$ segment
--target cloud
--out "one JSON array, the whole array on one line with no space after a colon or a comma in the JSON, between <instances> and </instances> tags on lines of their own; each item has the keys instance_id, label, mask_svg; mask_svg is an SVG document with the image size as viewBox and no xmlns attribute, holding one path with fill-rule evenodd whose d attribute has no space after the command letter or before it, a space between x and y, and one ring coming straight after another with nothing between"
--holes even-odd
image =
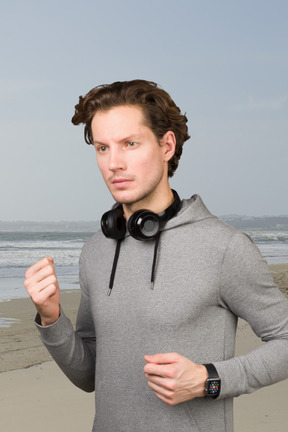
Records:
<instances>
[{"instance_id":1,"label":"cloud","mask_svg":"<svg viewBox=\"0 0 288 432\"><path fill-rule=\"evenodd\" d=\"M247 103L233 105L231 106L231 110L239 112L250 111L276 111L280 110L284 108L288 101L288 96L281 96L269 99L257 99L253 97L249 96Z\"/></svg>"},{"instance_id":2,"label":"cloud","mask_svg":"<svg viewBox=\"0 0 288 432\"><path fill-rule=\"evenodd\" d=\"M0 94L3 95L8 95L16 93L24 93L32 91L51 87L52 86L52 82L46 81L41 81L19 80L9 80L3 81L3 79L0 83Z\"/></svg>"}]
</instances>

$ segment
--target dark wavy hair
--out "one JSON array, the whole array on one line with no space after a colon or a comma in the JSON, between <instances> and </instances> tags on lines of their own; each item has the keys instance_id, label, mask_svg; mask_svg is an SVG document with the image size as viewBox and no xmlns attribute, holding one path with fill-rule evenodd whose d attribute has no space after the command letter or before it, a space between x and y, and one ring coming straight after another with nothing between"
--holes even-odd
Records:
<instances>
[{"instance_id":1,"label":"dark wavy hair","mask_svg":"<svg viewBox=\"0 0 288 432\"><path fill-rule=\"evenodd\" d=\"M93 140L91 128L91 123L94 116L97 111L105 111L117 106L127 105L138 106L142 108L146 124L153 132L159 141L168 131L173 131L176 138L176 146L175 153L168 163L168 176L172 177L178 166L179 160L181 156L184 142L190 138L188 133L187 122L187 117L183 115L168 93L158 87L156 83L149 81L139 79L130 81L116 82L109 84L99 85L88 92L86 96L79 96L79 102L75 107L75 113L72 118L72 122L75 126L81 123L85 124L84 133L85 140L87 144L93 144Z\"/></svg>"}]
</instances>

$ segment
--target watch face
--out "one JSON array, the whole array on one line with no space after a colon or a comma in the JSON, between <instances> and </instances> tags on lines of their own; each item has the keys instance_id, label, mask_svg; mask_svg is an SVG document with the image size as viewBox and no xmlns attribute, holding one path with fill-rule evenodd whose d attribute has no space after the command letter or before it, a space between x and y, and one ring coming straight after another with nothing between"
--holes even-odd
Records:
<instances>
[{"instance_id":1,"label":"watch face","mask_svg":"<svg viewBox=\"0 0 288 432\"><path fill-rule=\"evenodd\" d=\"M208 381L207 394L213 396L215 396L219 394L220 390L220 379L209 379Z\"/></svg>"}]
</instances>

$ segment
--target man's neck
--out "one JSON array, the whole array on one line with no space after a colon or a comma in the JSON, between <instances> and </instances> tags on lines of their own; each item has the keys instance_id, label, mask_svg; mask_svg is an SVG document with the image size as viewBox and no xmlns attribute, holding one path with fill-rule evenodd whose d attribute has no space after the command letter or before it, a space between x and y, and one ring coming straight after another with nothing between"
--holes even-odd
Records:
<instances>
[{"instance_id":1,"label":"man's neck","mask_svg":"<svg viewBox=\"0 0 288 432\"><path fill-rule=\"evenodd\" d=\"M152 193L148 196L134 203L128 204L123 204L123 209L125 217L127 221L133 213L141 209L149 210L157 214L161 212L170 206L174 200L174 196L172 191L169 185L166 191Z\"/></svg>"}]
</instances>

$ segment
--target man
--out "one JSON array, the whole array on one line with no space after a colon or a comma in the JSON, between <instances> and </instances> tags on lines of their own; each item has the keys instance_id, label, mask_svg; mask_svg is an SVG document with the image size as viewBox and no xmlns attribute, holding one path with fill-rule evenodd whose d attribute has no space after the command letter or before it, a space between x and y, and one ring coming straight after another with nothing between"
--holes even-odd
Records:
<instances>
[{"instance_id":1,"label":"man","mask_svg":"<svg viewBox=\"0 0 288 432\"><path fill-rule=\"evenodd\" d=\"M258 250L247 236L224 224L209 212L198 195L181 202L176 192L171 190L168 179L177 168L183 144L189 137L186 124L187 120L168 94L151 81L135 80L97 87L80 99L72 120L74 124L85 123L85 141L95 146L99 170L117 205L102 217L102 228L84 246L80 259L81 300L75 331L60 306L60 293L52 258L45 258L27 270L25 286L37 309L36 323L44 343L60 367L73 383L86 391L95 391L96 409L93 431L105 432L130 431L233 432L232 397L250 392L288 377L288 302L274 284L268 269ZM235 359L234 351L237 316L247 320L257 335L267 343L247 354Z\"/></svg>"}]
</instances>

